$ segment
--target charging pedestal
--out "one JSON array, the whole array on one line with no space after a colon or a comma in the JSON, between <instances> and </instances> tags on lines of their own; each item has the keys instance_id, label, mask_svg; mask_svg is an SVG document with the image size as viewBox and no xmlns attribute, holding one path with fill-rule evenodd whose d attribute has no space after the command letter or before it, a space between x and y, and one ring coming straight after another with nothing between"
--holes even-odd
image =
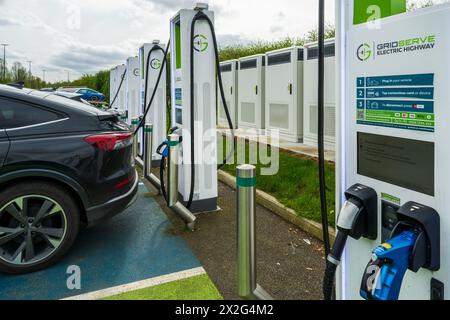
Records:
<instances>
[{"instance_id":1,"label":"charging pedestal","mask_svg":"<svg viewBox=\"0 0 450 320\"><path fill-rule=\"evenodd\" d=\"M191 195L191 184L194 183L193 201L188 209L194 213L213 211L217 209L217 201L218 189L217 184L216 109L216 63L211 28L206 20L197 20L194 25L193 42L191 40L191 28L194 17L200 9L213 23L214 19L214 13L208 10L208 6L204 4L198 4L196 9L181 9L170 21L171 43L171 68L172 126L180 129L182 137L181 160L179 167L179 184L178 188L183 204L188 203ZM191 152L194 152L195 173L192 177L192 167ZM193 55L193 84L191 80L191 52L193 48ZM191 102L191 92L194 93L193 106ZM192 130L192 120L196 130ZM194 150L190 149L194 144Z\"/></svg>"},{"instance_id":2,"label":"charging pedestal","mask_svg":"<svg viewBox=\"0 0 450 320\"><path fill-rule=\"evenodd\" d=\"M303 119L304 129L304 144L311 146L317 146L318 134L318 94L318 47L317 43L305 44L304 79L304 115ZM331 39L324 42L324 130L324 141L326 149L334 150L335 146L336 126L335 127L336 117L336 76L335 71L336 67L335 60L335 40Z\"/></svg>"},{"instance_id":3,"label":"charging pedestal","mask_svg":"<svg viewBox=\"0 0 450 320\"><path fill-rule=\"evenodd\" d=\"M116 100L113 105L112 108L126 113L126 66L123 64L115 67L115 76L116 82L115 80L114 95L110 97L113 99L117 94ZM112 103L112 101L109 102ZM130 119L130 117L127 118Z\"/></svg>"},{"instance_id":4,"label":"charging pedestal","mask_svg":"<svg viewBox=\"0 0 450 320\"><path fill-rule=\"evenodd\" d=\"M118 87L117 81L118 77L117 76L117 67L114 67L114 68L110 70L110 99L109 103L111 103L115 96L117 91L117 85Z\"/></svg>"},{"instance_id":5,"label":"charging pedestal","mask_svg":"<svg viewBox=\"0 0 450 320\"><path fill-rule=\"evenodd\" d=\"M349 239L338 270L336 295L338 299L361 299L362 278L368 261L373 261L371 253L388 252L399 242L399 238L392 239L409 227L422 233L422 248L418 253L419 239L414 245L414 250L406 257L407 269L398 299L441 299L449 296L448 285L450 278L450 253L448 246L450 235L444 228L450 224L450 216L446 213L450 207L449 187L450 173L448 166L450 155L448 146L450 110L448 106L450 99L450 33L450 4L445 4L401 14L398 5L404 1L350 1L336 1L337 18L337 56L338 110L337 173L337 204L339 208L351 195L345 193L352 185L359 184L370 187L376 192L376 223L367 223L376 228L376 238ZM361 16L370 13L368 19L373 21L365 23ZM411 240L410 234L405 234L400 240ZM416 264L416 257L421 261Z\"/></svg>"},{"instance_id":6,"label":"charging pedestal","mask_svg":"<svg viewBox=\"0 0 450 320\"><path fill-rule=\"evenodd\" d=\"M139 57L131 57L127 59L127 65L126 63L127 68L126 79L125 78L126 84L126 111L128 109L129 119L136 118L140 116L139 107L139 73L140 73L139 66Z\"/></svg>"},{"instance_id":7,"label":"charging pedestal","mask_svg":"<svg viewBox=\"0 0 450 320\"><path fill-rule=\"evenodd\" d=\"M234 129L237 129L238 93L238 60L229 60L220 63L220 71L221 71L224 89L227 105L229 109L232 122ZM225 110L221 99L218 99L218 126L228 128L229 126L227 119Z\"/></svg>"},{"instance_id":8,"label":"charging pedestal","mask_svg":"<svg viewBox=\"0 0 450 320\"><path fill-rule=\"evenodd\" d=\"M151 43L147 43L142 46L139 51L140 77L140 114L144 114L145 110L148 106L151 96L155 89L155 85L157 81L164 58L165 45L161 44L157 39ZM156 151L159 144L165 140L167 131L166 114L167 96L165 67L164 67L153 102L147 115L145 121L146 124L153 124L152 163L152 167L158 167L160 162L161 156ZM147 93L144 92L147 86Z\"/></svg>"}]
</instances>

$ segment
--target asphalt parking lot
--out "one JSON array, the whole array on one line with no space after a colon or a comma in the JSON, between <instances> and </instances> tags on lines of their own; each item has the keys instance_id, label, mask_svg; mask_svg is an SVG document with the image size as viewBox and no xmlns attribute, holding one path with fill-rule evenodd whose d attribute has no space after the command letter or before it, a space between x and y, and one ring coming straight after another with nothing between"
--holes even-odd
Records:
<instances>
[{"instance_id":1,"label":"asphalt parking lot","mask_svg":"<svg viewBox=\"0 0 450 320\"><path fill-rule=\"evenodd\" d=\"M148 196L146 187L142 185L139 191L139 196L136 202L126 210L112 219L95 227L82 231L74 246L64 258L54 266L42 271L25 275L15 276L0 274L0 299L7 300L29 299L34 300L61 299L93 292L187 270L201 267L200 263L187 244L183 239L168 232L171 228L170 222L155 200ZM81 289L68 289L67 282L70 275L66 272L70 266L80 267L81 275L80 281Z\"/></svg>"},{"instance_id":2,"label":"asphalt parking lot","mask_svg":"<svg viewBox=\"0 0 450 320\"><path fill-rule=\"evenodd\" d=\"M15 276L0 274L0 300L32 299L36 300L47 299L82 298L94 292L108 292L109 288L136 283L188 270L203 268L224 299L239 299L237 293L236 254L235 191L219 182L219 212L203 214L198 217L196 232L187 231L181 220L165 207L163 197L155 194L153 188L140 185L138 200L129 208L111 220L92 228L83 230L73 248L64 259L54 266L42 271L25 275ZM321 242L258 205L257 210L257 261L258 281L275 299L322 299L321 288L324 262ZM69 288L67 284L70 275L67 269L74 266L79 267L81 274L80 288Z\"/></svg>"},{"instance_id":3,"label":"asphalt parking lot","mask_svg":"<svg viewBox=\"0 0 450 320\"><path fill-rule=\"evenodd\" d=\"M257 261L258 283L276 299L309 300L322 299L322 276L324 272L324 263L322 243L318 240L260 206L257 206ZM164 203L162 196L156 196L157 201L168 215L174 226L171 232L182 237L190 247L219 291L225 299L239 299L236 287L237 282L236 265L236 232L235 191L219 182L219 205L222 210L216 213L203 214L198 217L196 232L191 232L186 230L181 220L168 210Z\"/></svg>"}]
</instances>

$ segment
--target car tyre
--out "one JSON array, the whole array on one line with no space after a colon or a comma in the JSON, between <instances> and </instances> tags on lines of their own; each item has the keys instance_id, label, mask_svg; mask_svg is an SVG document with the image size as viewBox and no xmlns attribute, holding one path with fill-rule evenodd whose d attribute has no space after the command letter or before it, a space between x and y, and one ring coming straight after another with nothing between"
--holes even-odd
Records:
<instances>
[{"instance_id":1,"label":"car tyre","mask_svg":"<svg viewBox=\"0 0 450 320\"><path fill-rule=\"evenodd\" d=\"M46 268L54 264L62 258L72 246L77 236L80 226L80 209L77 203L67 190L57 185L43 181L33 181L13 185L0 192L0 272L15 274L21 274L33 272Z\"/></svg>"}]
</instances>

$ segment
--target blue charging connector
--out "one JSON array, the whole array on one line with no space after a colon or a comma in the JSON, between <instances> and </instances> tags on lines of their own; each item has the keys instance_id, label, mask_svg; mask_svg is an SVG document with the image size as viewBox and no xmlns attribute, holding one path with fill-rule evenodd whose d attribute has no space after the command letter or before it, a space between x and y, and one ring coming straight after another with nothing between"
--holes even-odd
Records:
<instances>
[{"instance_id":1,"label":"blue charging connector","mask_svg":"<svg viewBox=\"0 0 450 320\"><path fill-rule=\"evenodd\" d=\"M411 255L417 239L421 232L416 229L410 229L404 231L386 242L382 244L373 250L373 255L372 259L367 266L363 277L360 294L364 299L389 300L397 300L399 296L402 283L405 274L409 266L411 259Z\"/></svg>"}]
</instances>

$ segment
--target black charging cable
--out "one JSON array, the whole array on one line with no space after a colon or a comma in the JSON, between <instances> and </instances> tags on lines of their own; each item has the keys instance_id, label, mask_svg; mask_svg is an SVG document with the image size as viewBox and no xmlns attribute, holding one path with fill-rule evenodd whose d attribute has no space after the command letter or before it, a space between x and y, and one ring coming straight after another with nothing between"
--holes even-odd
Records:
<instances>
[{"instance_id":1,"label":"black charging cable","mask_svg":"<svg viewBox=\"0 0 450 320\"><path fill-rule=\"evenodd\" d=\"M318 36L318 148L319 170L320 197L321 211L321 215L323 234L325 256L326 260L330 253L330 239L328 229L328 214L326 192L325 169L324 140L324 64L325 12L325 0L319 0L319 13ZM326 271L324 279L323 288L324 297L327 301L333 299L333 288L334 276L338 265L331 263L327 260ZM339 237L344 237L344 234L338 232ZM347 237L345 236L345 241Z\"/></svg>"},{"instance_id":2,"label":"black charging cable","mask_svg":"<svg viewBox=\"0 0 450 320\"><path fill-rule=\"evenodd\" d=\"M109 109L111 109L117 98L119 94L125 78L127 71L127 69L125 69L125 70L121 77L121 81L119 85L118 89L112 102L109 106Z\"/></svg>"}]
</instances>

